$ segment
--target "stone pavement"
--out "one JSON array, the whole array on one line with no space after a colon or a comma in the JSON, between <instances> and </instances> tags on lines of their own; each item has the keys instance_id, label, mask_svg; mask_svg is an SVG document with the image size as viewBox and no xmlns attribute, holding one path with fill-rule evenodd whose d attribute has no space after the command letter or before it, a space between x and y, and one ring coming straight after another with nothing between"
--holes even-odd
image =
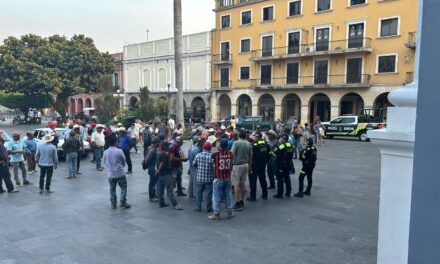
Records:
<instances>
[{"instance_id":1,"label":"stone pavement","mask_svg":"<svg viewBox=\"0 0 440 264\"><path fill-rule=\"evenodd\" d=\"M37 176L31 175L32 186L21 187L18 194L0 194L0 264L25 263L231 263L277 263L314 264L375 263L376 257L380 161L379 151L373 144L346 140L328 140L324 146L319 148L318 163L314 177L315 185L310 198L260 201L256 203L245 203L245 211L235 213L235 219L213 222L207 219L208 214L194 212L192 200L185 197L177 199L185 210L177 212L170 207L159 209L157 203L149 203L147 192L148 179L140 164L142 158L140 154L133 154L134 174L128 177L128 201L134 206L127 210L110 208L107 179L104 172L97 172L88 159L82 161L82 176L75 180L64 180L68 170L63 162L55 172L53 182L54 193L50 195L38 195ZM297 189L297 173L292 177L293 187ZM188 178L185 174L183 186L187 186ZM297 172L301 168L296 162Z\"/></svg>"}]
</instances>

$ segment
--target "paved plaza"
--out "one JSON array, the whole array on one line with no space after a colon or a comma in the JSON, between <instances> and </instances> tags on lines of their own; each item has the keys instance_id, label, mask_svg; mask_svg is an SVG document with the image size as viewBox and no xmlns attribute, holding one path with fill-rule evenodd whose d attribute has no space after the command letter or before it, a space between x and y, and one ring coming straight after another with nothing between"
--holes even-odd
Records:
<instances>
[{"instance_id":1,"label":"paved plaza","mask_svg":"<svg viewBox=\"0 0 440 264\"><path fill-rule=\"evenodd\" d=\"M105 172L96 171L89 158L81 161L82 176L74 180L66 180L67 169L63 161L55 172L52 184L54 194L40 195L37 188L38 175L29 176L34 185L21 187L18 194L0 194L0 264L53 263L260 263L330 264L357 263L372 263L376 262L380 163L379 149L371 144L350 140L327 140L324 146L318 148L318 161L314 176L315 185L311 197L279 200L272 199L271 195L268 201L260 200L256 203L245 203L245 211L235 213L235 218L216 222L208 220L208 214L195 212L192 199L178 197L179 203L184 207L184 211L176 211L170 207L159 209L158 204L149 202L147 193L148 177L141 167L142 154L133 154L134 173L128 177L128 201L133 207L127 210L110 208L108 184ZM297 191L297 173L292 177L293 187ZM185 173L184 186L188 184L188 177ZM295 162L298 173L301 163Z\"/></svg>"}]
</instances>

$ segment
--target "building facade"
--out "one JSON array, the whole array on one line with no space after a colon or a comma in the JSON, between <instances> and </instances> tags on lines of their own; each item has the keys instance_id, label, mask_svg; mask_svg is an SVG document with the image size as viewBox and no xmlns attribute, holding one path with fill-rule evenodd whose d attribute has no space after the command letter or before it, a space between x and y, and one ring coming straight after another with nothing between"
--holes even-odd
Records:
<instances>
[{"instance_id":1,"label":"building facade","mask_svg":"<svg viewBox=\"0 0 440 264\"><path fill-rule=\"evenodd\" d=\"M389 104L387 97L388 93L412 81L416 43L417 13L417 0L216 0L216 28L212 34L212 94L211 107L214 118L221 119L229 115L260 115L272 120L280 119L285 122L294 115L304 123L309 122L317 115L326 121L345 114L356 114L363 108L386 108Z\"/></svg>"},{"instance_id":2,"label":"building facade","mask_svg":"<svg viewBox=\"0 0 440 264\"><path fill-rule=\"evenodd\" d=\"M147 87L153 97L160 98L169 99L170 113L175 113L175 101L177 90L175 86L174 43L174 39L170 38L137 44L124 46L124 59L123 63L124 73L124 85L125 105L129 108L134 108L139 99L139 89L142 87ZM210 118L210 95L211 75L210 70L211 42L211 32L205 32L183 36L183 83L185 115L197 120Z\"/></svg>"}]
</instances>

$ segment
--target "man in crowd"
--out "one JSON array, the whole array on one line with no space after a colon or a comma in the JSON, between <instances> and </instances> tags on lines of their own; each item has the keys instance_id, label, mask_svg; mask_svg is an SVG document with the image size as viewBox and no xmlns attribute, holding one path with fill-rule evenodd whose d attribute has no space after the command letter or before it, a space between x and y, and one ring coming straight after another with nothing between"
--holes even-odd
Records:
<instances>
[{"instance_id":1,"label":"man in crowd","mask_svg":"<svg viewBox=\"0 0 440 264\"><path fill-rule=\"evenodd\" d=\"M37 144L34 138L34 136L32 132L26 132L27 138L24 142L25 153L27 162L28 169L28 173L31 174L36 170L35 156L37 147Z\"/></svg>"},{"instance_id":2,"label":"man in crowd","mask_svg":"<svg viewBox=\"0 0 440 264\"><path fill-rule=\"evenodd\" d=\"M101 166L101 161L104 150L105 142L105 137L103 132L104 126L100 124L96 125L96 130L97 131L93 132L91 139L91 143L93 147L95 150L95 158L96 166L97 170L102 171L105 169Z\"/></svg>"},{"instance_id":3,"label":"man in crowd","mask_svg":"<svg viewBox=\"0 0 440 264\"><path fill-rule=\"evenodd\" d=\"M162 208L169 205L165 203L164 196L164 191L166 188L168 198L174 209L178 210L182 210L182 208L177 202L174 196L172 185L172 179L171 170L169 164L170 164L169 153L169 144L167 141L163 141L161 145L161 151L159 152L158 163L156 171L156 174L158 178L158 182L157 187L158 187L159 203L159 207Z\"/></svg>"},{"instance_id":4,"label":"man in crowd","mask_svg":"<svg viewBox=\"0 0 440 264\"><path fill-rule=\"evenodd\" d=\"M123 152L128 167L128 171L127 174L131 174L132 172L132 163L130 155L130 151L132 147L131 144L131 140L129 136L127 135L126 130L124 127L120 127L122 128L119 128L119 138L118 136L119 143L119 147Z\"/></svg>"},{"instance_id":5,"label":"man in crowd","mask_svg":"<svg viewBox=\"0 0 440 264\"><path fill-rule=\"evenodd\" d=\"M129 129L127 131L130 136L131 141L131 145L135 150L136 153L139 153L137 146L137 141L139 137L139 130L135 123L133 123Z\"/></svg>"},{"instance_id":6,"label":"man in crowd","mask_svg":"<svg viewBox=\"0 0 440 264\"><path fill-rule=\"evenodd\" d=\"M160 139L163 140L167 140L169 132L169 131L168 127L167 127L165 122L164 122L162 123L161 123L158 129L158 133L157 133Z\"/></svg>"},{"instance_id":7,"label":"man in crowd","mask_svg":"<svg viewBox=\"0 0 440 264\"><path fill-rule=\"evenodd\" d=\"M246 139L246 132L242 130L239 133L239 140L235 141L231 150L234 156L232 174L232 178L234 187L234 191L235 201L234 210L239 211L243 210L244 205L243 201L245 193L245 182L246 178L251 171L252 163L252 152L251 145Z\"/></svg>"},{"instance_id":8,"label":"man in crowd","mask_svg":"<svg viewBox=\"0 0 440 264\"><path fill-rule=\"evenodd\" d=\"M18 174L18 170L20 169L22 173L23 183L25 185L31 184L30 183L27 179L27 171L26 166L24 160L24 144L22 140L20 138L20 134L16 132L12 133L13 140L8 143L7 149L9 154L11 158L10 160L13 167L14 173L14 179L16 183L17 186L21 185L21 183Z\"/></svg>"},{"instance_id":9,"label":"man in crowd","mask_svg":"<svg viewBox=\"0 0 440 264\"><path fill-rule=\"evenodd\" d=\"M75 125L73 128L75 138L79 141L80 145L80 147L77 153L77 158L76 171L76 175L80 175L81 174L80 169L80 165L82 154L83 150L84 152L84 147L83 140L87 139L86 138L85 139L82 131L81 133L82 127L78 125ZM84 132L84 129L83 130Z\"/></svg>"},{"instance_id":10,"label":"man in crowd","mask_svg":"<svg viewBox=\"0 0 440 264\"><path fill-rule=\"evenodd\" d=\"M8 152L4 146L4 140L2 136L0 136L0 193L4 193L5 191L3 190L2 181L5 182L6 188L7 189L9 193L15 193L19 191L15 189L13 184L11 180L11 176L9 170L9 163Z\"/></svg>"},{"instance_id":11,"label":"man in crowd","mask_svg":"<svg viewBox=\"0 0 440 264\"><path fill-rule=\"evenodd\" d=\"M196 186L196 201L195 203L196 211L201 212L202 194L205 193L204 199L206 204L206 211L211 213L212 209L212 195L213 173L213 163L211 151L212 145L210 142L205 142L203 145L203 151L195 157L193 166L197 167Z\"/></svg>"},{"instance_id":12,"label":"man in crowd","mask_svg":"<svg viewBox=\"0 0 440 264\"><path fill-rule=\"evenodd\" d=\"M269 180L269 185L268 189L275 189L275 184L276 164L276 157L275 152L274 152L279 143L278 138L277 140L278 135L274 130L270 130L267 134L268 139L267 141L270 147L270 158L267 165L267 172Z\"/></svg>"},{"instance_id":13,"label":"man in crowd","mask_svg":"<svg viewBox=\"0 0 440 264\"><path fill-rule=\"evenodd\" d=\"M109 148L104 152L103 159L105 165L107 170L107 174L110 188L110 200L112 209L116 209L117 199L116 191L116 187L118 184L121 190L120 208L127 209L131 207L131 205L127 203L126 199L127 195L127 181L124 170L125 162L125 158L124 154L122 150L118 149L118 142L116 138L113 137L109 139Z\"/></svg>"},{"instance_id":14,"label":"man in crowd","mask_svg":"<svg viewBox=\"0 0 440 264\"><path fill-rule=\"evenodd\" d=\"M313 181L312 179L313 171L315 167L317 158L317 150L313 143L313 138L308 138L307 142L307 146L301 151L299 159L302 161L302 169L299 176L299 191L293 196L298 197L303 197L303 195L311 195L311 190ZM308 183L307 190L303 193L304 185L304 179L307 175L307 181Z\"/></svg>"},{"instance_id":15,"label":"man in crowd","mask_svg":"<svg viewBox=\"0 0 440 264\"><path fill-rule=\"evenodd\" d=\"M40 168L40 178L39 182L40 194L43 194L45 188L46 193L52 193L51 186L51 181L54 169L57 169L58 161L57 148L51 143L54 139L54 135L45 135L43 138L44 143L39 145L38 145L35 158L37 163Z\"/></svg>"},{"instance_id":16,"label":"man in crowd","mask_svg":"<svg viewBox=\"0 0 440 264\"><path fill-rule=\"evenodd\" d=\"M179 136L175 140L175 144L172 145L169 150L170 154L170 163L171 171L173 178L173 182L177 183L172 185L174 186L177 185L177 196L186 196L186 195L183 191L182 183L182 179L183 169L182 162L185 162L189 159L185 157L181 148L183 144L183 138Z\"/></svg>"},{"instance_id":17,"label":"man in crowd","mask_svg":"<svg viewBox=\"0 0 440 264\"><path fill-rule=\"evenodd\" d=\"M156 191L156 187L158 179L157 175L156 174L157 158L158 154L157 154L160 149L160 145L161 141L160 141L159 137L155 136L152 140L152 141L147 150L147 153L145 158L145 162L147 166L147 169L149 177L149 185L148 189L149 195L149 201L152 202L156 202L157 200Z\"/></svg>"},{"instance_id":18,"label":"man in crowd","mask_svg":"<svg viewBox=\"0 0 440 264\"><path fill-rule=\"evenodd\" d=\"M222 198L226 199L225 200L225 206L228 218L233 218L232 209L232 195L231 191L232 187L231 179L231 175L233 159L233 153L228 150L228 143L227 139L222 139L220 142L220 151L216 152L212 156L214 162L215 174L215 178L213 184L213 206L214 214L208 217L212 220L220 220L221 202Z\"/></svg>"},{"instance_id":19,"label":"man in crowd","mask_svg":"<svg viewBox=\"0 0 440 264\"><path fill-rule=\"evenodd\" d=\"M292 160L293 156L294 148L292 144L288 142L289 134L285 134L281 136L279 146L275 150L275 154L277 158L277 175L276 173L277 179L277 194L272 197L279 199L283 199L284 185L286 185L286 191L285 195L288 199L291 195L292 185L291 187L290 173L292 169L292 164L293 164Z\"/></svg>"},{"instance_id":20,"label":"man in crowd","mask_svg":"<svg viewBox=\"0 0 440 264\"><path fill-rule=\"evenodd\" d=\"M80 148L80 144L79 140L75 137L75 133L72 129L69 133L69 138L65 140L62 147L66 156L66 162L68 166L68 175L65 179L72 179L76 177L77 168L76 170L77 162L77 154Z\"/></svg>"},{"instance_id":21,"label":"man in crowd","mask_svg":"<svg viewBox=\"0 0 440 264\"><path fill-rule=\"evenodd\" d=\"M142 136L144 149L144 156L148 155L147 154L147 151L149 147L152 143L152 133L150 127L151 126L147 123L144 128L142 132Z\"/></svg>"},{"instance_id":22,"label":"man in crowd","mask_svg":"<svg viewBox=\"0 0 440 264\"><path fill-rule=\"evenodd\" d=\"M266 174L266 164L269 158L270 148L268 144L263 140L262 141L262 136L261 132L255 132L254 137L254 142L252 145L252 172L249 176L250 193L250 197L247 198L247 201L253 202L257 202L256 195L257 183L257 179L259 180L262 191L261 199L267 200L268 193L267 189Z\"/></svg>"},{"instance_id":23,"label":"man in crowd","mask_svg":"<svg viewBox=\"0 0 440 264\"><path fill-rule=\"evenodd\" d=\"M197 168L193 166L194 160L198 153L199 154L202 150L202 141L200 137L198 136L194 136L193 139L193 145L189 148L188 153L189 165L189 169L188 173L189 177L188 192L189 198L194 198L194 190L196 189L195 180L197 173Z\"/></svg>"}]
</instances>

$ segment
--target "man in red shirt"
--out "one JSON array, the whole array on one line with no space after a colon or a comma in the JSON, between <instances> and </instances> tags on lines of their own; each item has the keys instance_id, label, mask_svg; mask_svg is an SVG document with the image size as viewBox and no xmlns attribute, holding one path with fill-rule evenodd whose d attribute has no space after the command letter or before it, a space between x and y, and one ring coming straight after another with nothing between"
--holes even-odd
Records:
<instances>
[{"instance_id":1,"label":"man in red shirt","mask_svg":"<svg viewBox=\"0 0 440 264\"><path fill-rule=\"evenodd\" d=\"M225 207L228 215L228 219L233 218L232 209L232 195L231 191L232 187L231 176L233 160L233 153L228 150L228 140L223 138L220 142L220 150L212 155L214 162L215 174L215 178L213 184L213 208L214 214L208 217L212 220L220 220L220 215L221 201L224 196L225 199Z\"/></svg>"},{"instance_id":2,"label":"man in red shirt","mask_svg":"<svg viewBox=\"0 0 440 264\"><path fill-rule=\"evenodd\" d=\"M169 150L170 154L170 165L171 171L173 178L173 186L177 185L177 196L185 196L187 195L183 192L182 183L182 179L183 169L182 162L185 162L189 159L185 157L182 150L181 151L181 147L183 144L183 138L180 136L178 136L175 141L177 142L171 146Z\"/></svg>"}]
</instances>

